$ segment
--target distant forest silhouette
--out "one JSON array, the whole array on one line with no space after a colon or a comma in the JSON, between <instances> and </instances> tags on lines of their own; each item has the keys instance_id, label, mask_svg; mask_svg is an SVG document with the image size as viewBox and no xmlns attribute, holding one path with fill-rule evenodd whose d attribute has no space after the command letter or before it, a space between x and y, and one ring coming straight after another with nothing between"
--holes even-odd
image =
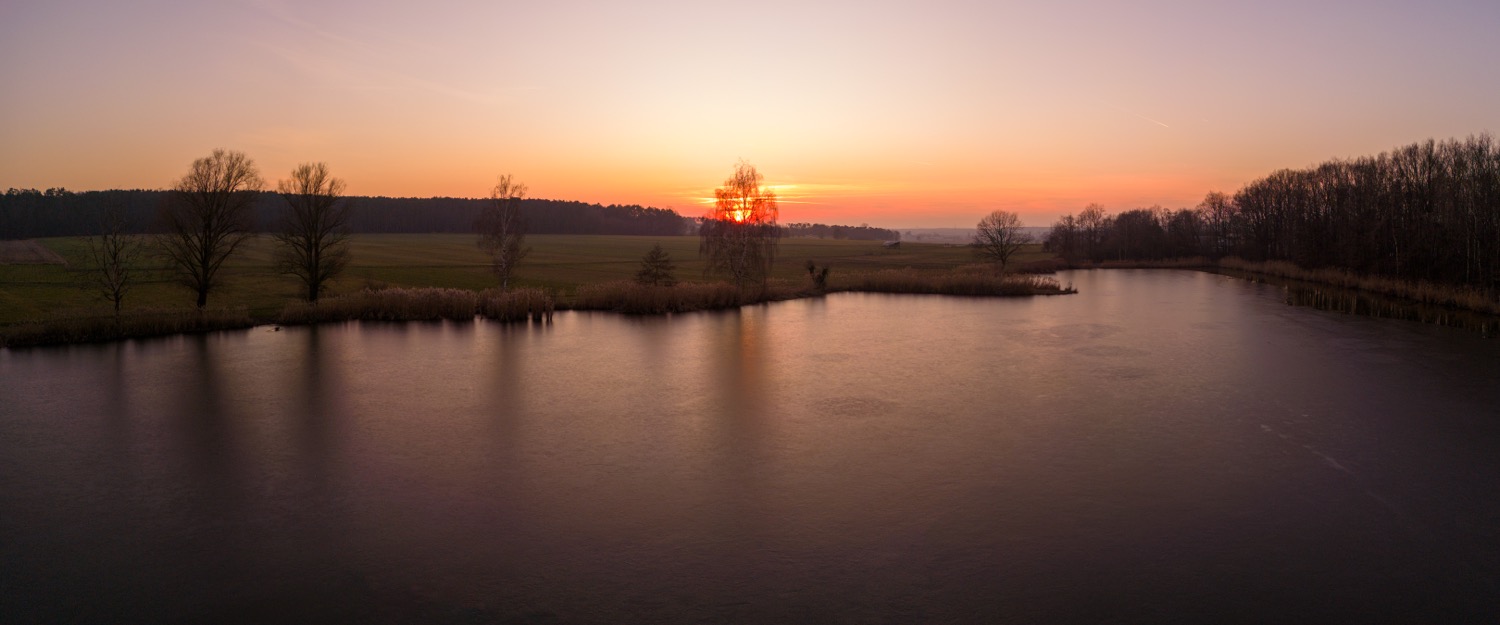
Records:
<instances>
[{"instance_id":1,"label":"distant forest silhouette","mask_svg":"<svg viewBox=\"0 0 1500 625\"><path fill-rule=\"evenodd\" d=\"M11 188L0 199L0 240L66 236L90 236L98 233L107 208L119 207L130 225L128 233L152 234L163 232L157 215L170 190L118 190L74 192L59 188L44 190ZM670 236L697 234L698 219L680 216L675 210L629 205L604 205L562 200L524 199L521 206L531 234L592 234ZM348 224L351 233L473 233L476 218L489 199L443 198L406 198L350 196ZM859 240L898 240L899 232L881 228L801 223L783 225L786 235ZM275 193L262 193L255 205L255 230L266 233L272 229L282 201Z\"/></svg>"},{"instance_id":2,"label":"distant forest silhouette","mask_svg":"<svg viewBox=\"0 0 1500 625\"><path fill-rule=\"evenodd\" d=\"M1500 290L1500 148L1489 134L1464 139L1416 143L1371 157L1329 161L1307 169L1283 169L1247 184L1232 196L1213 191L1194 209L1137 208L1109 216L1097 203L1055 222L1044 247L1074 263L1114 260L1152 260L1198 256L1214 258L1236 256L1253 261L1290 261L1305 269L1338 268L1362 274Z\"/></svg>"}]
</instances>

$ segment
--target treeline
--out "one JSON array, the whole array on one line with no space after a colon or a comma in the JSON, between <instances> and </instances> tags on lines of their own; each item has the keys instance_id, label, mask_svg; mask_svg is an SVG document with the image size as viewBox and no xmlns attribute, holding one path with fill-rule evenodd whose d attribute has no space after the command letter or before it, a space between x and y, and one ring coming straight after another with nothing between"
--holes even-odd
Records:
<instances>
[{"instance_id":1,"label":"treeline","mask_svg":"<svg viewBox=\"0 0 1500 625\"><path fill-rule=\"evenodd\" d=\"M783 226L785 236L827 238L845 240L866 240L889 241L900 239L900 233L895 230L872 227L867 225L855 226L848 226L805 223L791 223Z\"/></svg>"},{"instance_id":2,"label":"treeline","mask_svg":"<svg viewBox=\"0 0 1500 625\"><path fill-rule=\"evenodd\" d=\"M1286 260L1308 269L1334 267L1365 274L1491 289L1500 288L1500 147L1487 133L1462 140L1428 141L1405 146L1376 156L1330 161L1312 168L1281 170L1247 184L1232 196L1210 192L1196 208L1169 210L1158 207L1137 209L1110 216L1097 203L1054 223L1045 247L1073 262L1157 259L1194 256L1237 256L1253 261Z\"/></svg>"},{"instance_id":3,"label":"treeline","mask_svg":"<svg viewBox=\"0 0 1500 625\"><path fill-rule=\"evenodd\" d=\"M153 190L124 190L73 192L58 188L42 191L12 188L0 197L0 240L60 236L81 236L97 234L105 211L116 207L125 215L131 233L158 233L162 231L157 213L170 192ZM525 199L521 207L529 225L529 232L536 234L581 234L682 235L694 232L695 223L671 210L630 205L602 205L571 201ZM357 197L346 198L349 203L348 228L355 233L391 233L474 232L474 221L489 199ZM274 193L262 193L254 205L254 229L264 232L273 229L282 200Z\"/></svg>"}]
</instances>

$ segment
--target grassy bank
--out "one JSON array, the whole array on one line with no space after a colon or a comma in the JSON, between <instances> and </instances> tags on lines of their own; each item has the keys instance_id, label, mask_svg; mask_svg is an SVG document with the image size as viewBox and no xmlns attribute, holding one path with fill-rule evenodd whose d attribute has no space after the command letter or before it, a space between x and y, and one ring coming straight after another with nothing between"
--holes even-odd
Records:
<instances>
[{"instance_id":1,"label":"grassy bank","mask_svg":"<svg viewBox=\"0 0 1500 625\"><path fill-rule=\"evenodd\" d=\"M19 324L4 328L0 335L0 347L81 343L96 342L246 328L259 323L242 308L229 309L189 310L135 310L117 317L65 317L44 321Z\"/></svg>"},{"instance_id":2,"label":"grassy bank","mask_svg":"<svg viewBox=\"0 0 1500 625\"><path fill-rule=\"evenodd\" d=\"M1077 293L1070 287L1063 287L1052 277L1033 274L1012 274L1001 276L988 267L971 265L940 273L922 272L911 269L889 269L836 276L831 282L831 290L861 292L953 295L958 296L1006 296L1051 295Z\"/></svg>"},{"instance_id":3,"label":"grassy bank","mask_svg":"<svg viewBox=\"0 0 1500 625\"><path fill-rule=\"evenodd\" d=\"M512 292L528 296L497 297L489 289L496 284L472 235L455 234L355 235L351 240L352 263L316 307L300 303L298 283L273 271L273 242L267 236L248 241L222 270L223 285L209 296L210 312L200 316L191 306L191 294L176 285L148 258L136 265L137 284L127 297L122 318L117 323L108 304L92 291L83 238L42 239L36 242L64 261L52 264L0 264L0 345L87 341L247 326L256 322L294 324L357 319L405 320L484 317L506 320L531 318L558 309L610 310L644 314L714 309L815 294L805 268L807 261L832 268L828 290L874 290L925 293L959 292L961 280L946 276L975 261L969 247L939 244L904 243L898 248L885 248L880 242L813 239L783 239L767 291L739 289L704 278L697 237L651 237L538 235L527 238L532 251L518 268ZM631 281L644 254L658 243L670 254L682 283L675 287L639 287ZM1050 256L1031 245L1014 259L1025 271L1051 270ZM991 294L1014 294L993 288Z\"/></svg>"}]
</instances>

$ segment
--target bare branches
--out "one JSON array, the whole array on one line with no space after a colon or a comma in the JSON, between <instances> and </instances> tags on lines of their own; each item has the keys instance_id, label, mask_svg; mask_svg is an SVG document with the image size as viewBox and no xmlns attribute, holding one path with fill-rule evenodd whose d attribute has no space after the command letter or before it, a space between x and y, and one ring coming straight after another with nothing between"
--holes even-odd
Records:
<instances>
[{"instance_id":1,"label":"bare branches","mask_svg":"<svg viewBox=\"0 0 1500 625\"><path fill-rule=\"evenodd\" d=\"M781 232L777 222L779 211L776 194L770 188L762 186L763 178L750 163L739 161L733 174L715 193L716 202L714 211L703 219L700 229L700 254L708 257L706 271L725 274L740 287L752 282L760 282L763 286L768 278Z\"/></svg>"},{"instance_id":2,"label":"bare branches","mask_svg":"<svg viewBox=\"0 0 1500 625\"><path fill-rule=\"evenodd\" d=\"M475 228L478 233L478 247L491 257L491 269L500 280L502 290L508 289L508 281L517 265L531 250L524 245L526 222L520 206L527 190L524 184L516 183L508 173L500 177L491 192L490 202L481 213L475 223Z\"/></svg>"},{"instance_id":3,"label":"bare branches","mask_svg":"<svg viewBox=\"0 0 1500 625\"><path fill-rule=\"evenodd\" d=\"M345 187L344 180L330 176L325 162L301 164L293 170L291 179L278 181L278 192L286 204L278 230L273 236L280 246L276 256L278 271L295 276L302 283L307 302L316 302L327 283L342 271L349 261L347 222L348 204L342 197Z\"/></svg>"},{"instance_id":4,"label":"bare branches","mask_svg":"<svg viewBox=\"0 0 1500 625\"><path fill-rule=\"evenodd\" d=\"M136 236L129 235L130 225L122 209L117 206L110 206L103 215L100 234L86 239L88 258L94 270L94 286L104 298L112 303L115 316L119 317L124 299L134 284L133 267L144 251L144 241Z\"/></svg>"},{"instance_id":5,"label":"bare branches","mask_svg":"<svg viewBox=\"0 0 1500 625\"><path fill-rule=\"evenodd\" d=\"M188 174L176 183L161 215L167 233L158 238L159 250L168 262L179 283L196 293L196 306L201 309L205 307L208 295L218 284L218 274L224 262L250 234L253 204L264 184L252 160L241 152L217 149L208 157L195 160Z\"/></svg>"},{"instance_id":6,"label":"bare branches","mask_svg":"<svg viewBox=\"0 0 1500 625\"><path fill-rule=\"evenodd\" d=\"M1005 272L1009 258L1023 245L1031 241L1030 237L1022 231L1022 222L1017 214L1003 210L995 210L983 218L978 224L973 244L978 255L988 261L998 263L1001 274Z\"/></svg>"}]
</instances>

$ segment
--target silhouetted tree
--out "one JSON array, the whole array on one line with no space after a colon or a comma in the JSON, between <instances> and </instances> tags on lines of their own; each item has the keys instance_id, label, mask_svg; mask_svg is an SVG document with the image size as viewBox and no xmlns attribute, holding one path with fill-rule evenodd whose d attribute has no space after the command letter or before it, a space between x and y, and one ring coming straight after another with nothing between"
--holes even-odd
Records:
<instances>
[{"instance_id":1,"label":"silhouetted tree","mask_svg":"<svg viewBox=\"0 0 1500 625\"><path fill-rule=\"evenodd\" d=\"M674 274L676 266L671 262L670 255L657 243L642 259L641 267L635 278L636 282L645 285L673 286L676 282Z\"/></svg>"},{"instance_id":2,"label":"silhouetted tree","mask_svg":"<svg viewBox=\"0 0 1500 625\"><path fill-rule=\"evenodd\" d=\"M994 210L979 221L973 243L976 252L981 258L998 264L1001 273L1005 272L1007 263L1013 254L1023 245L1030 242L1030 236L1022 230L1022 222L1017 214L1003 210Z\"/></svg>"},{"instance_id":3,"label":"silhouetted tree","mask_svg":"<svg viewBox=\"0 0 1500 625\"><path fill-rule=\"evenodd\" d=\"M1203 246L1203 226L1200 211L1183 208L1168 215L1166 229L1167 247L1164 256L1171 257L1188 257L1201 254Z\"/></svg>"},{"instance_id":4,"label":"silhouetted tree","mask_svg":"<svg viewBox=\"0 0 1500 625\"><path fill-rule=\"evenodd\" d=\"M479 236L477 245L491 257L491 269L500 281L502 291L508 289L508 281L518 264L531 250L524 245L527 224L520 207L526 191L525 185L513 181L510 174L499 176L496 186L492 189L490 200L478 217L475 226Z\"/></svg>"},{"instance_id":5,"label":"silhouetted tree","mask_svg":"<svg viewBox=\"0 0 1500 625\"><path fill-rule=\"evenodd\" d=\"M1287 260L1305 268L1338 267L1359 273L1469 286L1500 295L1500 148L1489 134L1459 140L1429 141L1408 145L1376 156L1326 162L1305 170L1282 169L1247 184L1231 196L1211 191L1194 210L1135 209L1110 219L1097 204L1056 222L1045 247L1070 259L1076 255L1098 260L1107 255L1123 259L1148 259L1171 255L1239 256L1252 260Z\"/></svg>"},{"instance_id":6,"label":"silhouetted tree","mask_svg":"<svg viewBox=\"0 0 1500 625\"><path fill-rule=\"evenodd\" d=\"M124 211L118 205L107 209L101 221L100 234L86 238L88 257L94 273L94 286L105 299L112 303L115 316L119 318L124 298L134 284L133 268L144 249L144 242L140 237L129 234L130 225Z\"/></svg>"},{"instance_id":7,"label":"silhouetted tree","mask_svg":"<svg viewBox=\"0 0 1500 625\"><path fill-rule=\"evenodd\" d=\"M1070 215L1065 215L1054 223L1043 244L1043 250L1049 252L1057 254L1069 263L1079 262L1083 257L1080 229L1074 216Z\"/></svg>"},{"instance_id":8,"label":"silhouetted tree","mask_svg":"<svg viewBox=\"0 0 1500 625\"><path fill-rule=\"evenodd\" d=\"M778 205L775 193L762 185L763 178L752 165L741 160L736 166L734 174L715 190L716 203L713 212L705 217L700 227L700 255L707 256L706 271L725 274L740 287L753 282L765 283L769 276L781 230L777 225Z\"/></svg>"},{"instance_id":9,"label":"silhouetted tree","mask_svg":"<svg viewBox=\"0 0 1500 625\"><path fill-rule=\"evenodd\" d=\"M812 288L816 291L821 292L825 291L827 287L827 280L832 266L825 266L819 269L813 260L809 259L806 263L805 266L812 284Z\"/></svg>"},{"instance_id":10,"label":"silhouetted tree","mask_svg":"<svg viewBox=\"0 0 1500 625\"><path fill-rule=\"evenodd\" d=\"M1125 211L1115 217L1105 239L1106 245L1111 255L1118 259L1154 259L1161 258L1166 236L1158 217L1162 211L1157 207L1147 209L1137 209Z\"/></svg>"},{"instance_id":11,"label":"silhouetted tree","mask_svg":"<svg viewBox=\"0 0 1500 625\"><path fill-rule=\"evenodd\" d=\"M277 267L283 273L292 275L302 282L307 301L315 303L328 282L344 269L349 260L347 221L347 203L341 198L346 184L342 180L331 176L325 163L301 164L293 170L291 179L278 181L278 192L285 203L278 230L273 236L280 245L277 255Z\"/></svg>"},{"instance_id":12,"label":"silhouetted tree","mask_svg":"<svg viewBox=\"0 0 1500 625\"><path fill-rule=\"evenodd\" d=\"M1112 224L1112 220L1108 217L1103 206L1096 203L1090 203L1077 217L1078 228L1081 235L1082 256L1093 262L1097 262L1103 259L1106 234Z\"/></svg>"},{"instance_id":13,"label":"silhouetted tree","mask_svg":"<svg viewBox=\"0 0 1500 625\"><path fill-rule=\"evenodd\" d=\"M1221 192L1214 191L1207 194L1197 208L1205 227L1209 233L1210 241L1207 252L1214 257L1222 256L1229 253L1234 245L1234 231L1236 208L1229 196Z\"/></svg>"},{"instance_id":14,"label":"silhouetted tree","mask_svg":"<svg viewBox=\"0 0 1500 625\"><path fill-rule=\"evenodd\" d=\"M158 246L179 283L196 293L196 307L205 308L209 294L218 284L218 276L223 264L241 243L252 234L252 206L264 184L252 160L242 152L217 149L210 156L195 160L187 174L175 184L162 211L162 219L166 233L158 239Z\"/></svg>"}]
</instances>

